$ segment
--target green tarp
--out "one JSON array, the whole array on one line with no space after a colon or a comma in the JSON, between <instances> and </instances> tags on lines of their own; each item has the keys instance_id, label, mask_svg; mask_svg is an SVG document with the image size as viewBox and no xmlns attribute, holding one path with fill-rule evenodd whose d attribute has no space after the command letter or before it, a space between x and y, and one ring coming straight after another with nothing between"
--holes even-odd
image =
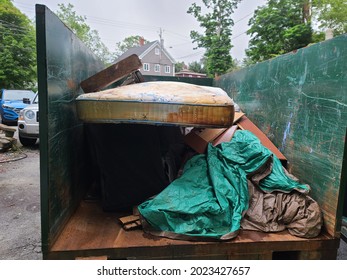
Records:
<instances>
[{"instance_id":1,"label":"green tarp","mask_svg":"<svg viewBox=\"0 0 347 280\"><path fill-rule=\"evenodd\" d=\"M249 203L248 180L259 187L264 192L280 191L288 193L294 190L304 193L308 193L310 189L309 185L301 184L287 175L280 162L273 153L262 145L257 137L248 131L238 130L230 142L221 144L215 147L210 144L206 154L196 155L186 163L182 176L175 180L170 185L154 198L144 202L138 208L144 222L150 226L151 230L159 235L175 238L186 238L190 239L209 238L227 240L235 237L238 233L243 215L248 208Z\"/></svg>"}]
</instances>

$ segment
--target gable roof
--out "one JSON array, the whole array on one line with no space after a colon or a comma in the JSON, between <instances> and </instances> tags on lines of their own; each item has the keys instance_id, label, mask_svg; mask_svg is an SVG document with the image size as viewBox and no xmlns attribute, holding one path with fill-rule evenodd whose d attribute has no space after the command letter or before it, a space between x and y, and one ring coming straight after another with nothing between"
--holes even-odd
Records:
<instances>
[{"instance_id":1,"label":"gable roof","mask_svg":"<svg viewBox=\"0 0 347 280\"><path fill-rule=\"evenodd\" d=\"M156 47L157 47L161 48L161 49L174 65L175 61L172 57L166 50L167 49L163 48L162 49L159 43L159 41L154 41L143 45L144 46L140 46L134 47L129 49L116 59L115 63L131 55L135 54L141 59L148 53Z\"/></svg>"}]
</instances>

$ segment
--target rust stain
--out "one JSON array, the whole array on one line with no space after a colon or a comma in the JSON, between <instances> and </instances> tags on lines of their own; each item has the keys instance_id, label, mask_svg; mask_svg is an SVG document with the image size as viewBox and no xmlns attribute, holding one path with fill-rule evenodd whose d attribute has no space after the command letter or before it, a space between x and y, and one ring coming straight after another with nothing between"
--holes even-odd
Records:
<instances>
[{"instance_id":1,"label":"rust stain","mask_svg":"<svg viewBox=\"0 0 347 280\"><path fill-rule=\"evenodd\" d=\"M178 119L178 113L176 112L172 112L174 113L169 113L167 116L168 123L169 122L176 122Z\"/></svg>"},{"instance_id":2,"label":"rust stain","mask_svg":"<svg viewBox=\"0 0 347 280\"><path fill-rule=\"evenodd\" d=\"M300 152L306 153L310 153L311 149L311 147L306 146L302 146L300 150L302 151Z\"/></svg>"},{"instance_id":3,"label":"rust stain","mask_svg":"<svg viewBox=\"0 0 347 280\"><path fill-rule=\"evenodd\" d=\"M67 80L67 85L69 89L75 89L76 88L76 84L74 80L70 79Z\"/></svg>"},{"instance_id":4,"label":"rust stain","mask_svg":"<svg viewBox=\"0 0 347 280\"><path fill-rule=\"evenodd\" d=\"M267 136L271 130L271 125L269 125L271 124L267 125L265 130L264 131L264 132Z\"/></svg>"}]
</instances>

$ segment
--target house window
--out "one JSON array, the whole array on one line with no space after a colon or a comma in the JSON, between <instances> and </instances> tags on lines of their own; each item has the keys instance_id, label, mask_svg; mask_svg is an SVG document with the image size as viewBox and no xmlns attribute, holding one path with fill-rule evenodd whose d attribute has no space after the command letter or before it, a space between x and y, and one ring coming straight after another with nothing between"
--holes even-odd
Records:
<instances>
[{"instance_id":1,"label":"house window","mask_svg":"<svg viewBox=\"0 0 347 280\"><path fill-rule=\"evenodd\" d=\"M155 64L154 71L156 72L160 72L160 65L159 64Z\"/></svg>"},{"instance_id":2,"label":"house window","mask_svg":"<svg viewBox=\"0 0 347 280\"><path fill-rule=\"evenodd\" d=\"M159 48L155 48L155 53L156 55L160 55L160 49Z\"/></svg>"},{"instance_id":3,"label":"house window","mask_svg":"<svg viewBox=\"0 0 347 280\"><path fill-rule=\"evenodd\" d=\"M165 73L170 73L170 69L171 70L169 65L166 65L165 68Z\"/></svg>"},{"instance_id":4,"label":"house window","mask_svg":"<svg viewBox=\"0 0 347 280\"><path fill-rule=\"evenodd\" d=\"M143 66L143 70L146 71L150 71L150 67L149 63L144 63Z\"/></svg>"}]
</instances>

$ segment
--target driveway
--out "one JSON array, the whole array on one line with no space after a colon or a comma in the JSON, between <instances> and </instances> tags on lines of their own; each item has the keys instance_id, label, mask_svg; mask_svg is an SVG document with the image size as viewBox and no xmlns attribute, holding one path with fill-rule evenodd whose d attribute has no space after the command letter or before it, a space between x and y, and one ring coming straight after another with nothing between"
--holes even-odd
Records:
<instances>
[{"instance_id":1,"label":"driveway","mask_svg":"<svg viewBox=\"0 0 347 280\"><path fill-rule=\"evenodd\" d=\"M31 148L24 148L18 141L18 150L14 153L0 153L0 260L38 260L42 259L41 246L40 212L40 188L39 165L39 143ZM337 259L347 260L347 245L342 239L341 241ZM15 137L18 137L16 132Z\"/></svg>"},{"instance_id":2,"label":"driveway","mask_svg":"<svg viewBox=\"0 0 347 280\"><path fill-rule=\"evenodd\" d=\"M39 143L31 148L24 148L18 142L18 151L12 152L0 153L0 260L37 260L42 259L41 248L40 202L39 152Z\"/></svg>"}]
</instances>

